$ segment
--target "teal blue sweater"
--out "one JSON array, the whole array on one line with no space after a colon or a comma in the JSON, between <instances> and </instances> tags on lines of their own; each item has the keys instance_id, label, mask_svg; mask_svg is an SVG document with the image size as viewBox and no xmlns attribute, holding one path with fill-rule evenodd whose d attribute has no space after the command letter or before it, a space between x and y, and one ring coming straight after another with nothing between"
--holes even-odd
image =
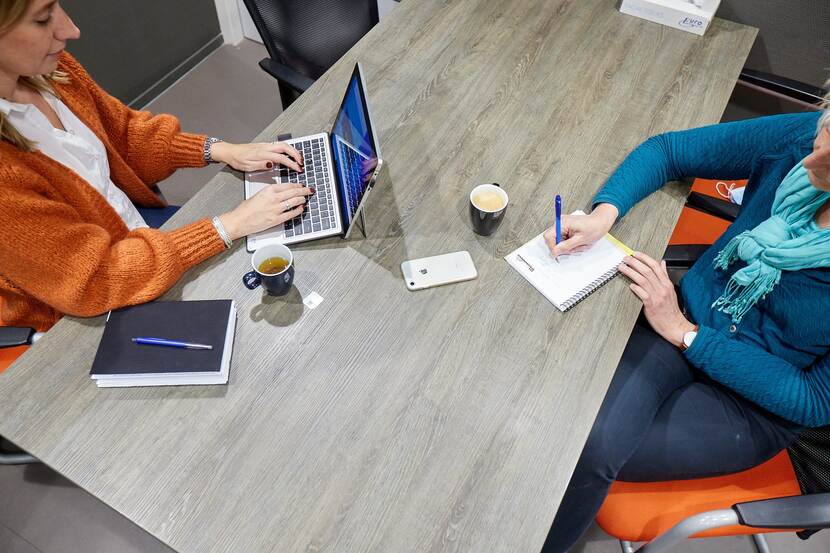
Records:
<instances>
[{"instance_id":1,"label":"teal blue sweater","mask_svg":"<svg viewBox=\"0 0 830 553\"><path fill-rule=\"evenodd\" d=\"M779 284L747 314L738 326L733 326L730 317L712 309L711 304L723 291L729 276L744 264L736 263L726 272L714 269L713 258L733 236L755 226L769 217L776 189L789 170L812 151L819 113L780 115L663 134L650 138L631 153L594 198L593 203L610 203L618 208L621 217L637 202L670 181L688 177L729 180L748 179L741 212L737 219L694 265L681 282L681 292L689 317L700 326L699 333L685 355L692 364L716 380L769 411L798 424L812 427L830 424L830 269L812 269L783 273Z\"/></svg>"}]
</instances>

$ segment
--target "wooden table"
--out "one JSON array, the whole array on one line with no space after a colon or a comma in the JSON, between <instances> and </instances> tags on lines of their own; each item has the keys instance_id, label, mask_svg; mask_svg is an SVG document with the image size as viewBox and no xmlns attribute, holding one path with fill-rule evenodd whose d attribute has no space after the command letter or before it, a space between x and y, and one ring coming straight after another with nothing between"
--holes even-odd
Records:
<instances>
[{"instance_id":1,"label":"wooden table","mask_svg":"<svg viewBox=\"0 0 830 553\"><path fill-rule=\"evenodd\" d=\"M229 386L99 390L87 376L105 320L65 318L0 378L0 432L180 552L484 552L538 552L641 306L619 278L567 314L559 313L501 258L551 223L553 194L563 194L566 210L589 207L590 198L628 152L651 133L717 122L757 31L719 19L703 38L619 14L612 0L408 0L399 7L261 134L263 139L288 130L296 135L329 129L355 60L363 62L387 166L367 207L368 236L326 240L296 247L297 281L303 293L314 290L326 298L314 311L304 307L298 290L280 299L245 290L240 279L250 264L243 242L187 274L165 299L235 298L240 314ZM623 241L655 256L661 255L687 190L672 184L640 204L614 230ZM476 281L412 293L405 289L398 266L404 259L468 249L480 273ZM467 196L474 183L500 181L512 197L504 225L489 239L472 234L467 218ZM224 170L179 212L172 225L232 209L243 197L240 174Z\"/></svg>"}]
</instances>

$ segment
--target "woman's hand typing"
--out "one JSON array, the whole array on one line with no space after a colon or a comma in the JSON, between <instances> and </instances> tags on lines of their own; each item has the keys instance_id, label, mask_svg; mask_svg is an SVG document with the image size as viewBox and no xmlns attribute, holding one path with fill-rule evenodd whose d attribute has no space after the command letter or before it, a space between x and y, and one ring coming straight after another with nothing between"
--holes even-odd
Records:
<instances>
[{"instance_id":1,"label":"woman's hand typing","mask_svg":"<svg viewBox=\"0 0 830 553\"><path fill-rule=\"evenodd\" d=\"M225 163L235 169L241 171L252 171L270 169L277 163L299 172L303 172L303 158L299 151L284 142L268 143L234 144L223 142L217 142L211 146L211 156L214 161Z\"/></svg>"},{"instance_id":2,"label":"woman's hand typing","mask_svg":"<svg viewBox=\"0 0 830 553\"><path fill-rule=\"evenodd\" d=\"M553 256L577 252L586 248L601 238L610 230L618 215L617 207L605 203L597 205L590 215L563 215L561 222L561 241L557 246L556 241L556 234L555 227L550 228L544 233L544 238Z\"/></svg>"},{"instance_id":3,"label":"woman's hand typing","mask_svg":"<svg viewBox=\"0 0 830 553\"><path fill-rule=\"evenodd\" d=\"M694 325L682 314L673 284L668 276L665 261L657 261L647 255L636 251L632 256L626 257L618 269L633 282L629 287L643 303L645 316L653 329L666 340L678 347L682 344L684 333L695 329Z\"/></svg>"},{"instance_id":4,"label":"woman's hand typing","mask_svg":"<svg viewBox=\"0 0 830 553\"><path fill-rule=\"evenodd\" d=\"M287 183L270 185L240 204L233 210L218 217L232 240L239 238L276 226L301 215L305 208L307 197L314 194L315 190L296 183Z\"/></svg>"}]
</instances>

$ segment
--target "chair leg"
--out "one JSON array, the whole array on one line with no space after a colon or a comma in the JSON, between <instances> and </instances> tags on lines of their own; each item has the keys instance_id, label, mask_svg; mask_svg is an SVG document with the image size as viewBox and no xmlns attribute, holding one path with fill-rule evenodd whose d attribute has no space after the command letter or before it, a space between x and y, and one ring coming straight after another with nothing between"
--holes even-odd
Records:
<instances>
[{"instance_id":1,"label":"chair leg","mask_svg":"<svg viewBox=\"0 0 830 553\"><path fill-rule=\"evenodd\" d=\"M638 553L664 553L687 538L700 532L715 528L740 524L737 513L732 509L721 509L702 513L686 518L667 531L637 550Z\"/></svg>"},{"instance_id":2,"label":"chair leg","mask_svg":"<svg viewBox=\"0 0 830 553\"><path fill-rule=\"evenodd\" d=\"M622 553L634 553L634 549L632 544L630 541L620 540L619 541L621 547Z\"/></svg>"},{"instance_id":3,"label":"chair leg","mask_svg":"<svg viewBox=\"0 0 830 553\"><path fill-rule=\"evenodd\" d=\"M754 546L758 553L770 553L769 547L764 535L762 534L752 534L751 536Z\"/></svg>"}]
</instances>

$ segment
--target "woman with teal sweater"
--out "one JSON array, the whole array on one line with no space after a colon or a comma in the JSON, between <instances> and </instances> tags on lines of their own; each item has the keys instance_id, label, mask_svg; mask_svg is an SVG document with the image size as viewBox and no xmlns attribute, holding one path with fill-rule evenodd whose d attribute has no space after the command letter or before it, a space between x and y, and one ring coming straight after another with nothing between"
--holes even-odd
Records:
<instances>
[{"instance_id":1,"label":"woman with teal sweater","mask_svg":"<svg viewBox=\"0 0 830 553\"><path fill-rule=\"evenodd\" d=\"M614 480L657 481L707 477L741 471L762 463L790 445L805 428L830 425L830 287L830 111L772 116L653 136L633 151L596 195L591 215L563 217L562 228L565 239L556 246L553 231L545 234L554 255L562 255L596 241L636 203L668 182L687 177L748 181L739 217L693 266L681 281L679 301L663 264L638 251L624 261L619 270L630 279L630 288L643 302L648 326L635 327L581 456L545 544L544 553L566 552L590 525Z\"/></svg>"}]
</instances>

